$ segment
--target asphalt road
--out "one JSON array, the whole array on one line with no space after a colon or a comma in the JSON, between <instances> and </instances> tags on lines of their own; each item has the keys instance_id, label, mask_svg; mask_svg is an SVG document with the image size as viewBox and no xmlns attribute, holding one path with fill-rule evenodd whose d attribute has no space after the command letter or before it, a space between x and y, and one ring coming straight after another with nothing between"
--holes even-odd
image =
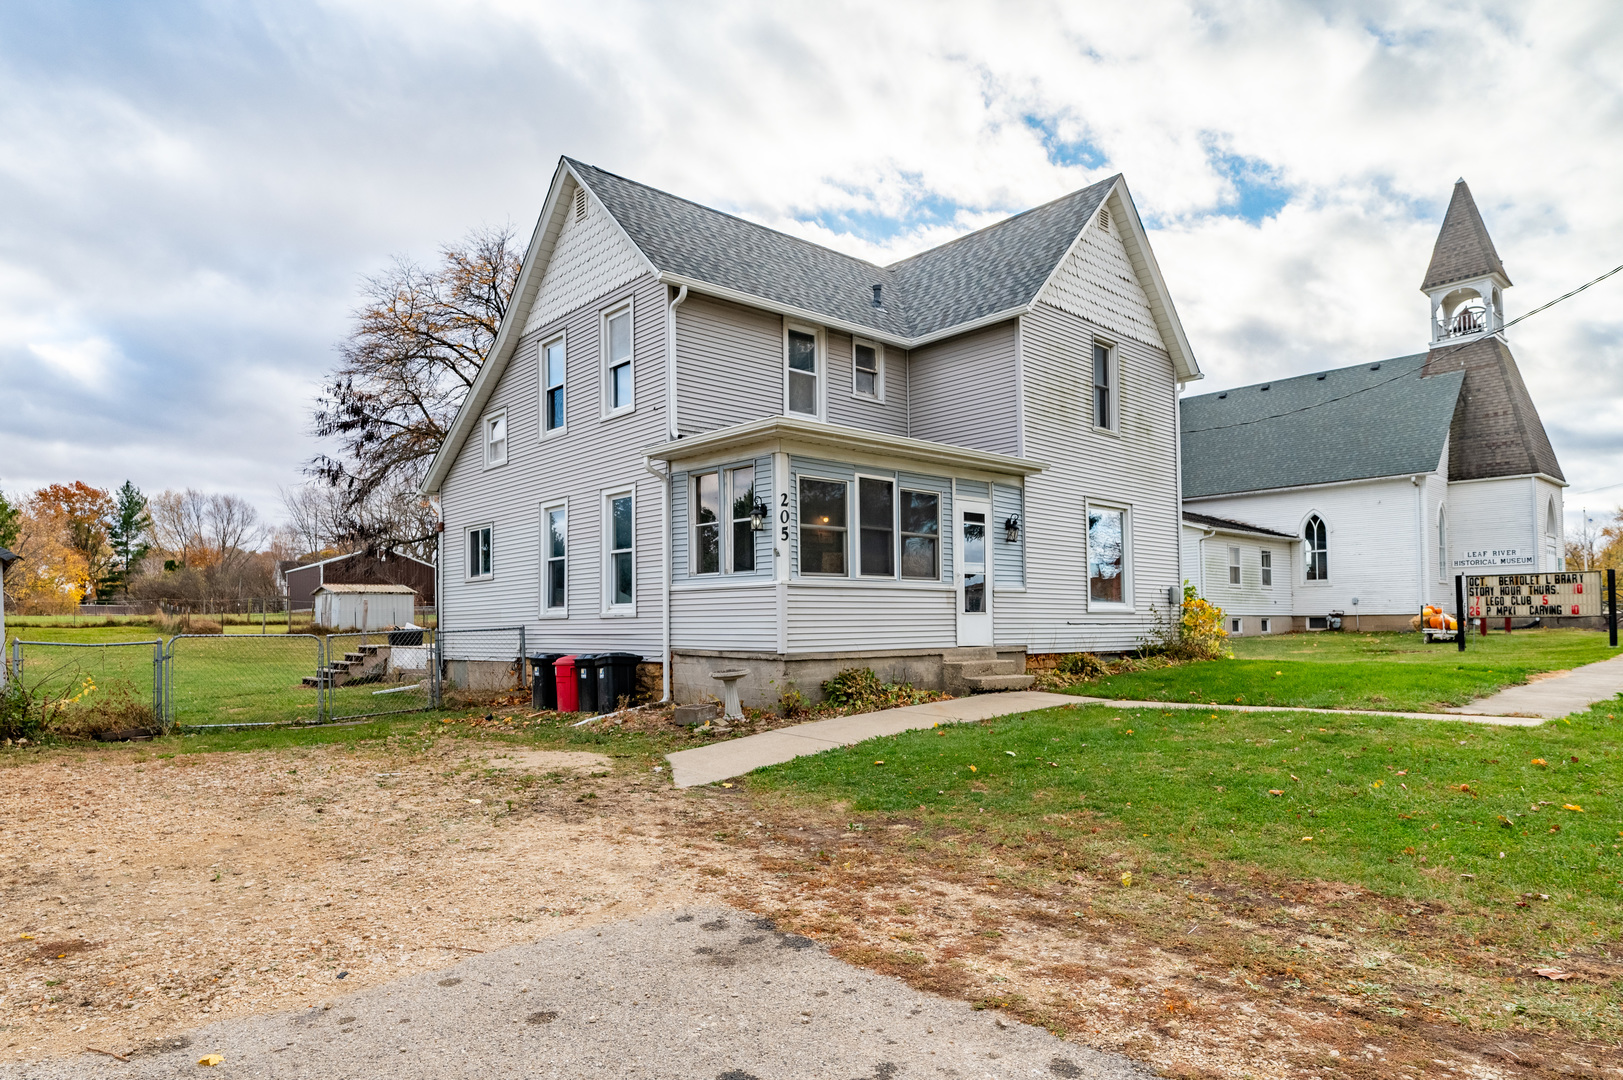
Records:
<instances>
[{"instance_id":1,"label":"asphalt road","mask_svg":"<svg viewBox=\"0 0 1623 1080\"><path fill-rule=\"evenodd\" d=\"M173 1077L360 1078L542 1078L562 1080L897 1080L1055 1077L1142 1080L1155 1075L1127 1059L1074 1046L1035 1028L912 990L900 982L845 965L805 938L777 931L768 921L725 909L689 909L565 934L467 959L454 967L341 997L304 1012L220 1022L165 1045L144 1047L126 1063L98 1056L0 1067L0 1078L169 1078ZM201 1067L197 1060L215 1053L224 1059L217 1067Z\"/></svg>"}]
</instances>

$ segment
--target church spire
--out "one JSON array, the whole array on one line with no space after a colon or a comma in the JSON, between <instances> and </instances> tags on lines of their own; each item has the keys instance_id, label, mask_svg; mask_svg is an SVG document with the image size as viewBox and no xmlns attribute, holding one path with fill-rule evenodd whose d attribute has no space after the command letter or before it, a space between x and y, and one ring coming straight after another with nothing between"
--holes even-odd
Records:
<instances>
[{"instance_id":1,"label":"church spire","mask_svg":"<svg viewBox=\"0 0 1623 1080\"><path fill-rule=\"evenodd\" d=\"M1421 290L1430 296L1432 311L1432 345L1449 344L1460 338L1498 332L1504 321L1502 290L1512 284L1487 232L1465 179L1457 180Z\"/></svg>"}]
</instances>

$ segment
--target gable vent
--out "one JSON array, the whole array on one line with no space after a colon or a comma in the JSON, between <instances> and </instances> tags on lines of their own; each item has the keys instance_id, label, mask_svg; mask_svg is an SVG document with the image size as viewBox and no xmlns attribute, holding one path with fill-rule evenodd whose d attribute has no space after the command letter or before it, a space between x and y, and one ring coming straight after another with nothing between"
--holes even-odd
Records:
<instances>
[{"instance_id":1,"label":"gable vent","mask_svg":"<svg viewBox=\"0 0 1623 1080\"><path fill-rule=\"evenodd\" d=\"M577 188L574 197L574 213L577 221L584 220L587 213L588 200L586 191L582 188Z\"/></svg>"},{"instance_id":2,"label":"gable vent","mask_svg":"<svg viewBox=\"0 0 1623 1080\"><path fill-rule=\"evenodd\" d=\"M1108 231L1110 227L1110 218L1108 209L1101 209L1099 215L1099 224L1101 228Z\"/></svg>"}]
</instances>

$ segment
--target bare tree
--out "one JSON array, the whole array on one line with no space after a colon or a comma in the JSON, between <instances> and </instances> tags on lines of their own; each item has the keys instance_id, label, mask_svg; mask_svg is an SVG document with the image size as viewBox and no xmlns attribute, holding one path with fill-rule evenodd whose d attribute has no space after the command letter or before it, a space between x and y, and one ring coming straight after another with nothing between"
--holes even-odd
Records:
<instances>
[{"instance_id":1,"label":"bare tree","mask_svg":"<svg viewBox=\"0 0 1623 1080\"><path fill-rule=\"evenodd\" d=\"M257 510L246 500L233 494L215 494L207 497L204 507L203 524L203 535L208 552L210 564L234 572L248 556L257 550L263 538L263 530L259 527Z\"/></svg>"},{"instance_id":2,"label":"bare tree","mask_svg":"<svg viewBox=\"0 0 1623 1080\"><path fill-rule=\"evenodd\" d=\"M310 463L310 473L344 494L339 531L347 541L368 547L394 547L429 540L433 530L420 505L401 512L402 498L415 498L416 488L489 351L508 306L522 256L510 226L473 230L459 244L442 247L440 265L427 270L402 257L387 271L364 282L365 303L353 314L354 328L340 347L341 363L330 377L314 413L313 434L338 441L335 455L320 455Z\"/></svg>"},{"instance_id":3,"label":"bare tree","mask_svg":"<svg viewBox=\"0 0 1623 1080\"><path fill-rule=\"evenodd\" d=\"M207 547L204 535L208 496L191 488L181 492L167 490L150 500L148 508L152 523L152 532L156 544L170 560L182 565L200 565Z\"/></svg>"}]
</instances>

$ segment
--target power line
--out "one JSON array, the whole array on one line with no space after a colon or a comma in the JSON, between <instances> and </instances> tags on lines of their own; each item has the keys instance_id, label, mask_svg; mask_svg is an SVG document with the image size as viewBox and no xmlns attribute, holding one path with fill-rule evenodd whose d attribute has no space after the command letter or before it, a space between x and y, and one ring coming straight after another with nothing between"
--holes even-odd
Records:
<instances>
[{"instance_id":1,"label":"power line","mask_svg":"<svg viewBox=\"0 0 1623 1080\"><path fill-rule=\"evenodd\" d=\"M1371 391L1408 377L1413 372L1405 372L1396 376L1342 395L1322 400L1300 408L1243 421L1195 429L1186 429L1183 434L1191 434L1242 427L1309 411ZM1623 271L1622 264L1574 289L1501 325L1494 333L1500 332L1573 297L1604 280Z\"/></svg>"}]
</instances>

